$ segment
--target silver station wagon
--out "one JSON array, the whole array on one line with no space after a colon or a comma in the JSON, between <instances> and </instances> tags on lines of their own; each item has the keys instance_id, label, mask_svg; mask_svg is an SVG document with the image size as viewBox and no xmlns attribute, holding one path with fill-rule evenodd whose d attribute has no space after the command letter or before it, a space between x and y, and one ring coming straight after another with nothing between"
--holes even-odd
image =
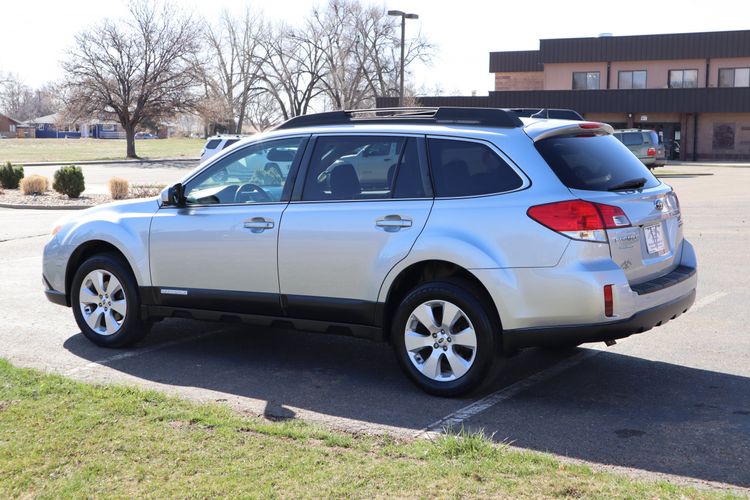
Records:
<instances>
[{"instance_id":1,"label":"silver station wagon","mask_svg":"<svg viewBox=\"0 0 750 500\"><path fill-rule=\"evenodd\" d=\"M204 163L156 199L122 201L86 210L59 224L45 248L43 274L48 299L71 308L82 333L100 346L118 347L134 344L148 332L152 323L172 316L247 323L262 328L257 334L272 335L276 326L326 333L338 333L391 343L405 373L426 392L451 397L475 388L486 379L492 364L526 346L574 346L585 342L608 341L647 331L677 317L692 305L697 288L696 254L684 237L679 201L672 188L659 181L602 123L519 117L510 110L442 107L321 113L293 118L272 131L241 140Z\"/></svg>"}]
</instances>

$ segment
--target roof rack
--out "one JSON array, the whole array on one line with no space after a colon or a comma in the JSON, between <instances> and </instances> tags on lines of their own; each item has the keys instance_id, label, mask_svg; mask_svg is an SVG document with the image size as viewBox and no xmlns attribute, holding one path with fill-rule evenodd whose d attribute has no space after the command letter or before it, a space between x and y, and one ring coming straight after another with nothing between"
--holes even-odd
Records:
<instances>
[{"instance_id":1,"label":"roof rack","mask_svg":"<svg viewBox=\"0 0 750 500\"><path fill-rule=\"evenodd\" d=\"M503 128L512 128L523 127L522 123L516 114L509 110L496 108L458 107L404 107L400 108L378 108L355 110L335 111L299 116L292 118L277 126L276 130L282 129L328 125L359 123L421 123L444 124L481 125Z\"/></svg>"}]
</instances>

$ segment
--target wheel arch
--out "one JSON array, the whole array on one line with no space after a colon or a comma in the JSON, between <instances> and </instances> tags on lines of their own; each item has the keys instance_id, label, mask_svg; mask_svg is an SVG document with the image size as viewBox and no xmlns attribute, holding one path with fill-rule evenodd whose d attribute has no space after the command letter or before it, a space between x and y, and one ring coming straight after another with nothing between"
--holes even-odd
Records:
<instances>
[{"instance_id":1,"label":"wheel arch","mask_svg":"<svg viewBox=\"0 0 750 500\"><path fill-rule=\"evenodd\" d=\"M83 262L95 255L106 253L110 253L118 255L128 267L133 275L136 275L135 270L124 252L112 243L102 240L89 240L76 247L67 262L65 274L65 292L67 305L70 306L72 302L71 297L71 291L73 279L77 270Z\"/></svg>"},{"instance_id":2,"label":"wheel arch","mask_svg":"<svg viewBox=\"0 0 750 500\"><path fill-rule=\"evenodd\" d=\"M391 319L402 300L411 290L420 284L431 281L448 281L463 287L476 294L477 298L485 305L500 329L499 334L502 329L501 319L499 313L490 293L480 279L469 270L452 262L441 260L425 260L411 264L399 272L388 287L384 304L382 308L380 320L383 330L383 338L390 343L391 335Z\"/></svg>"}]
</instances>

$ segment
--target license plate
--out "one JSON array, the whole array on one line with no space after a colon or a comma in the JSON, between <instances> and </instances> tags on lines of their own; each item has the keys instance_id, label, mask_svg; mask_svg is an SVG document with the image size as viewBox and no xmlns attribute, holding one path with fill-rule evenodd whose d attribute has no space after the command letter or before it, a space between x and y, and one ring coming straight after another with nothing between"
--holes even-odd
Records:
<instances>
[{"instance_id":1,"label":"license plate","mask_svg":"<svg viewBox=\"0 0 750 500\"><path fill-rule=\"evenodd\" d=\"M660 254L666 252L666 246L663 229L661 223L649 225L643 227L648 254Z\"/></svg>"}]
</instances>

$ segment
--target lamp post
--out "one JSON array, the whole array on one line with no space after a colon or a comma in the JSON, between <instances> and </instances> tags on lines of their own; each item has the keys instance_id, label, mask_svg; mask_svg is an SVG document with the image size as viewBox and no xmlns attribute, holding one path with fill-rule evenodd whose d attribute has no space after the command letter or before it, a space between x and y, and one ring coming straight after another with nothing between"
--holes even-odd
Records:
<instances>
[{"instance_id":1,"label":"lamp post","mask_svg":"<svg viewBox=\"0 0 750 500\"><path fill-rule=\"evenodd\" d=\"M405 41L405 19L419 19L418 15L413 13L407 13L397 10L390 10L386 13L391 16L396 16L401 17L401 46L400 69L400 81L399 102L399 106L403 107L404 103L404 73Z\"/></svg>"}]
</instances>

